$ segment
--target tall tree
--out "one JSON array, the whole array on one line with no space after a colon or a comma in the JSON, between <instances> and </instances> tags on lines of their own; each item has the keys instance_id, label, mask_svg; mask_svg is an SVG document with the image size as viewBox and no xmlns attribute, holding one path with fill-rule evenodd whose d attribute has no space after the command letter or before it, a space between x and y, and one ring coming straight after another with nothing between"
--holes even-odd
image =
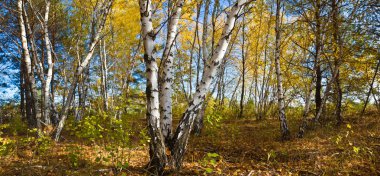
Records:
<instances>
[{"instance_id":1,"label":"tall tree","mask_svg":"<svg viewBox=\"0 0 380 176\"><path fill-rule=\"evenodd\" d=\"M50 115L51 103L52 103L50 98L51 90L50 91L53 74L53 67L54 67L52 55L52 46L49 35L48 24L49 18L50 4L51 4L50 0L46 1L45 13L43 22L44 36L46 51L47 58L48 70L46 75L46 79L44 82L44 104L44 119L46 124L49 125L51 124Z\"/></svg>"},{"instance_id":2,"label":"tall tree","mask_svg":"<svg viewBox=\"0 0 380 176\"><path fill-rule=\"evenodd\" d=\"M202 56L203 66L205 66L209 56L208 48L208 44L207 40L209 23L208 24L209 12L209 8L211 1L212 0L204 0L205 2L204 9L202 37L202 46L201 48L202 52ZM203 120L206 107L203 105L197 116L195 120L194 127L194 132L197 136L198 135L200 134L203 127ZM200 65L200 60L198 59L197 75L199 75ZM197 79L196 85L196 89L200 84L199 80ZM204 74L204 70L203 68L203 73L201 74ZM215 11L215 9L213 13L214 15Z\"/></svg>"},{"instance_id":3,"label":"tall tree","mask_svg":"<svg viewBox=\"0 0 380 176\"><path fill-rule=\"evenodd\" d=\"M315 7L314 17L315 19L315 27L314 31L315 35L315 46L314 51L315 49L314 58L314 63L316 66L316 80L315 93L316 113L317 111L318 113L321 108L322 104L321 90L322 92L322 77L321 60L322 38L322 26L321 13L322 7L321 0L316 0L313 4Z\"/></svg>"},{"instance_id":4,"label":"tall tree","mask_svg":"<svg viewBox=\"0 0 380 176\"><path fill-rule=\"evenodd\" d=\"M23 0L18 0L17 3L18 15L18 19L20 30L20 35L22 46L23 58L22 62L26 63L25 64L26 69L26 73L25 73L31 94L32 106L33 110L32 110L34 118L36 119L37 128L40 130L41 128L41 116L40 109L38 103L36 81L34 77L34 71L32 68L32 64L30 56L30 54L28 46L28 41L26 32L24 16L23 17L24 8L24 4Z\"/></svg>"},{"instance_id":5,"label":"tall tree","mask_svg":"<svg viewBox=\"0 0 380 176\"><path fill-rule=\"evenodd\" d=\"M343 51L343 46L341 34L340 30L341 26L341 21L339 18L340 14L339 9L339 5L340 0L331 0L332 16L333 31L334 49L335 52L334 57L334 66L337 68L336 73L335 83L336 101L336 107L335 114L337 122L339 126L343 121L341 113L342 109L342 101L343 95L341 86L340 75L340 66L343 58L342 49Z\"/></svg>"},{"instance_id":6,"label":"tall tree","mask_svg":"<svg viewBox=\"0 0 380 176\"><path fill-rule=\"evenodd\" d=\"M207 63L204 68L204 73L200 82L200 84L195 93L192 100L191 99L190 104L183 115L181 120L174 134L170 148L175 165L178 170L181 167L187 144L193 124L198 112L203 104L205 99L206 94L210 88L211 82L214 78L223 59L230 41L232 33L234 29L236 21L243 8L251 1L243 0L239 0L233 4L224 27L222 34L216 47L210 59Z\"/></svg>"},{"instance_id":7,"label":"tall tree","mask_svg":"<svg viewBox=\"0 0 380 176\"><path fill-rule=\"evenodd\" d=\"M361 112L361 116L363 116L366 108L369 101L370 96L372 92L374 83L375 81L376 76L377 76L380 65L380 59L379 59L376 66L374 74L372 78L368 92L365 100L363 108Z\"/></svg>"},{"instance_id":8,"label":"tall tree","mask_svg":"<svg viewBox=\"0 0 380 176\"><path fill-rule=\"evenodd\" d=\"M160 86L160 110L161 124L164 137L166 142L169 142L171 136L172 126L172 94L173 90L172 86L174 73L173 64L173 53L178 27L178 22L181 15L182 8L184 1L182 0L178 0L175 5L173 11L169 13L169 17L168 30L165 48L162 57L161 61L163 64L160 80L161 85Z\"/></svg>"},{"instance_id":9,"label":"tall tree","mask_svg":"<svg viewBox=\"0 0 380 176\"><path fill-rule=\"evenodd\" d=\"M285 111L284 93L282 84L281 63L280 65L281 49L281 0L276 0L276 14L275 31L276 35L275 42L275 64L277 80L277 92L278 108L280 124L281 129L282 139L287 139L290 137L290 133L288 127L286 118Z\"/></svg>"},{"instance_id":10,"label":"tall tree","mask_svg":"<svg viewBox=\"0 0 380 176\"><path fill-rule=\"evenodd\" d=\"M167 160L165 150L164 137L162 133L160 116L159 105L159 97L158 74L158 68L156 60L153 55L155 32L153 28L152 19L152 6L151 1L147 0L139 0L141 20L143 42L144 50L144 59L146 67L146 77L147 81L146 86L146 100L147 108L146 115L149 135L151 138L149 145L149 151L150 157L149 166L149 170L156 174L162 174Z\"/></svg>"},{"instance_id":11,"label":"tall tree","mask_svg":"<svg viewBox=\"0 0 380 176\"><path fill-rule=\"evenodd\" d=\"M153 57L154 39L156 34L153 28L152 21L152 6L151 1L139 0L140 8L143 44L144 42L144 58L146 66L147 87L146 85L147 114L148 130L151 138L150 145L150 158L149 167L157 174L162 174L167 160L165 149L164 138L161 131L159 107L158 86L158 71L156 59ZM187 144L194 121L204 101L212 80L213 80L223 59L227 49L235 23L242 9L249 1L243 0L238 0L232 7L228 15L227 21L217 46L211 58L204 68L204 73L195 93L175 132L168 147L171 152L170 162L178 169L181 167Z\"/></svg>"},{"instance_id":12,"label":"tall tree","mask_svg":"<svg viewBox=\"0 0 380 176\"><path fill-rule=\"evenodd\" d=\"M245 39L245 15L243 15L242 28L242 45L241 49L242 51L241 55L242 59L242 83L241 92L240 103L240 107L239 118L241 118L243 117L244 107L244 100L245 86L246 68L246 62Z\"/></svg>"},{"instance_id":13,"label":"tall tree","mask_svg":"<svg viewBox=\"0 0 380 176\"><path fill-rule=\"evenodd\" d=\"M91 42L89 45L89 49L87 53L84 58L83 62L76 68L75 74L73 80L69 89L69 92L66 100L61 111L60 119L55 136L55 140L58 141L65 122L70 105L72 104L74 93L78 83L80 75L82 74L84 70L86 70L95 50L96 44L99 42L101 33L102 33L105 23L113 2L113 0L107 0L100 5L98 5L96 9L95 7L93 18L94 18L95 23L92 24L92 28L97 30L93 30L94 34L95 35L91 35Z\"/></svg>"}]
</instances>

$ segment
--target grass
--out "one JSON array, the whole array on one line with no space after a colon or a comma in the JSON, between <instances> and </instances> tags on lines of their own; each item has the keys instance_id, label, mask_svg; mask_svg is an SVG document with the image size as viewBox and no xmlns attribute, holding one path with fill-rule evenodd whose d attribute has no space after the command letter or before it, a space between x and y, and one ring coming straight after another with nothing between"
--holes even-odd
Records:
<instances>
[{"instance_id":1,"label":"grass","mask_svg":"<svg viewBox=\"0 0 380 176\"><path fill-rule=\"evenodd\" d=\"M223 120L219 127L207 127L201 135L191 137L183 168L177 175L201 175L205 174L214 175L380 175L380 117L373 115L361 119L354 117L345 118L345 123L338 127L328 121L324 126L319 125L307 132L303 139L295 138L299 123L299 119L289 119L289 125L293 138L288 141L280 141L279 122L275 119L268 119L259 121L251 119ZM66 134L66 138L63 142L57 143L52 142L44 152L36 152L34 144L22 145L17 142L14 150L7 156L3 156L0 160L0 175L147 175L144 167L149 159L147 146L137 144L138 139L134 140L136 145L128 149L119 149L124 151L117 156L128 160L128 167L121 169L116 169L115 164L110 161L96 161L98 156L110 154L103 147L108 146L106 142L97 145L74 138ZM136 133L144 128L144 120L134 122ZM21 136L11 136L6 134L2 136L6 139L20 140Z\"/></svg>"}]
</instances>

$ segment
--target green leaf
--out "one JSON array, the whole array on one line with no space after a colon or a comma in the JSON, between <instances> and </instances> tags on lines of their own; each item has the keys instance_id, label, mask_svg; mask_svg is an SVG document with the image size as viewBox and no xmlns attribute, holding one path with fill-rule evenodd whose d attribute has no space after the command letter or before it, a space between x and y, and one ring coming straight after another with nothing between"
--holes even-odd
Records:
<instances>
[{"instance_id":1,"label":"green leaf","mask_svg":"<svg viewBox=\"0 0 380 176\"><path fill-rule=\"evenodd\" d=\"M206 173L212 173L213 171L213 169L211 168L207 168L205 169Z\"/></svg>"},{"instance_id":2,"label":"green leaf","mask_svg":"<svg viewBox=\"0 0 380 176\"><path fill-rule=\"evenodd\" d=\"M215 166L216 165L216 161L213 159L211 159L210 162L211 165Z\"/></svg>"},{"instance_id":3,"label":"green leaf","mask_svg":"<svg viewBox=\"0 0 380 176\"><path fill-rule=\"evenodd\" d=\"M353 149L356 154L358 154L360 150L360 147L355 147L354 145Z\"/></svg>"},{"instance_id":4,"label":"green leaf","mask_svg":"<svg viewBox=\"0 0 380 176\"><path fill-rule=\"evenodd\" d=\"M129 163L128 162L124 163L124 164L122 168L125 169L129 167Z\"/></svg>"},{"instance_id":5,"label":"green leaf","mask_svg":"<svg viewBox=\"0 0 380 176\"><path fill-rule=\"evenodd\" d=\"M217 153L207 153L207 156L213 158L215 158L219 156Z\"/></svg>"},{"instance_id":6,"label":"green leaf","mask_svg":"<svg viewBox=\"0 0 380 176\"><path fill-rule=\"evenodd\" d=\"M105 162L109 162L109 159L104 157L103 160Z\"/></svg>"}]
</instances>

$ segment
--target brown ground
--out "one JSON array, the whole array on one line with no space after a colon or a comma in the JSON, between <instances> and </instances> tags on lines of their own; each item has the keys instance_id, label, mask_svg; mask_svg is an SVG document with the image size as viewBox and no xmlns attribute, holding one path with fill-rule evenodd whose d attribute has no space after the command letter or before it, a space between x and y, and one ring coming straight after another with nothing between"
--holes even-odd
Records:
<instances>
[{"instance_id":1,"label":"brown ground","mask_svg":"<svg viewBox=\"0 0 380 176\"><path fill-rule=\"evenodd\" d=\"M204 175L207 169L213 175L380 175L380 118L376 116L369 116L362 119L345 117L345 124L337 128L333 125L319 126L308 132L303 139L293 138L289 141L282 142L278 139L279 133L279 124L277 120L271 119L260 121L248 119L223 121L221 127L207 128L201 136L191 138L185 162L181 172L173 175ZM95 160L97 153L92 145L66 139L63 143L54 144L50 151L42 155L34 153L27 146L19 147L8 156L0 158L0 175L116 175L110 163L103 162L99 164ZM147 147L142 146L126 151L125 157L129 158L129 167L117 175L146 175L144 167L148 160ZM67 146L81 146L81 157L76 168L72 166L68 157L69 150ZM290 119L291 132L295 135L299 121ZM216 163L212 164L206 153L216 153L220 156L214 157Z\"/></svg>"}]
</instances>

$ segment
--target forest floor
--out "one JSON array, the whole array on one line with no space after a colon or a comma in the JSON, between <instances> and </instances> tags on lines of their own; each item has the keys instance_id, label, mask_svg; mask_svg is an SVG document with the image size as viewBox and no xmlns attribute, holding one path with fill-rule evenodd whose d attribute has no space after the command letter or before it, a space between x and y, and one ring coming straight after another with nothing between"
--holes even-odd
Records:
<instances>
[{"instance_id":1,"label":"forest floor","mask_svg":"<svg viewBox=\"0 0 380 176\"><path fill-rule=\"evenodd\" d=\"M301 139L295 137L300 120L288 119L293 138L288 141L280 141L279 136L279 122L275 119L270 119L258 121L253 119L232 119L223 121L220 125L212 128L206 128L200 136L192 136L182 170L178 173L170 175L293 175L380 175L380 117L375 115L362 118L346 117L343 125L336 127L332 122L322 126L320 125L311 130ZM27 146L19 147L11 155L0 158L0 175L147 175L144 167L148 161L148 153L146 145L129 149L121 156L128 159L128 165L120 173L115 170L109 162L95 162L100 150L93 145L67 139L59 143L54 143L48 153L38 155ZM136 130L141 130L144 125L144 121L139 121ZM71 146L80 146L79 150L73 150Z\"/></svg>"}]
</instances>

